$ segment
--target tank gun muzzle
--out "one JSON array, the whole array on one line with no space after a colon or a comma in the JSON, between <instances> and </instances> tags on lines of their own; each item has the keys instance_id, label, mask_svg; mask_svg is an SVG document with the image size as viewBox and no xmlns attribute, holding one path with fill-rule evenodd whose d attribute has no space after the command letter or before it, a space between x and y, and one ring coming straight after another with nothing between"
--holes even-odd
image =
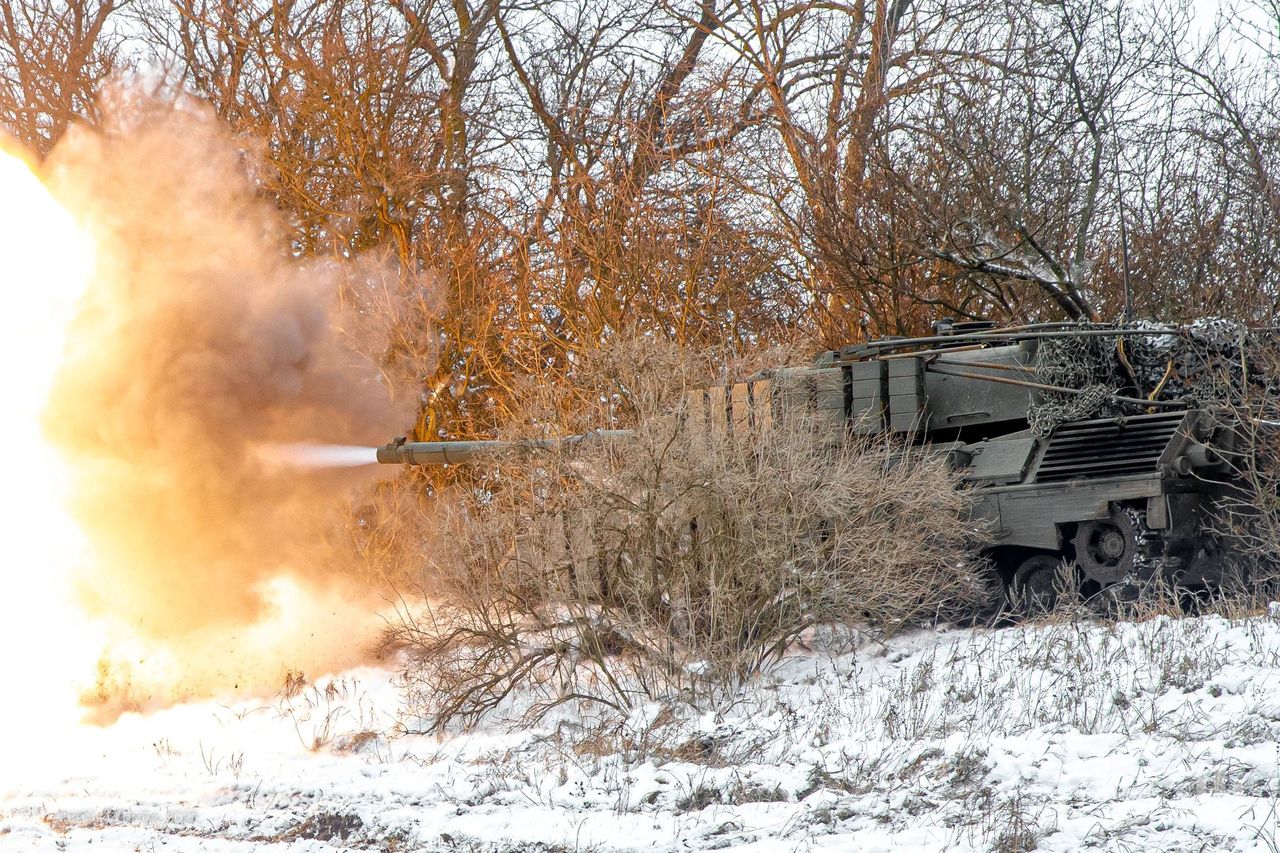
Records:
<instances>
[{"instance_id":1,"label":"tank gun muzzle","mask_svg":"<svg viewBox=\"0 0 1280 853\"><path fill-rule=\"evenodd\" d=\"M403 462L401 451L407 440L407 436L400 436L391 442L378 448L376 452L376 459L378 463L385 464L398 464Z\"/></svg>"}]
</instances>

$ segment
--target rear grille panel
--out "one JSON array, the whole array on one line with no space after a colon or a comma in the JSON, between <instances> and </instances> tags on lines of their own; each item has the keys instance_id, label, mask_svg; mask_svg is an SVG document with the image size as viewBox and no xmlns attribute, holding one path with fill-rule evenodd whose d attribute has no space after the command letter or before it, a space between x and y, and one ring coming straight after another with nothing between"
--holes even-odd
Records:
<instances>
[{"instance_id":1,"label":"rear grille panel","mask_svg":"<svg viewBox=\"0 0 1280 853\"><path fill-rule=\"evenodd\" d=\"M1131 417L1121 420L1098 420L1063 424L1055 430L1036 472L1035 482L1058 482L1081 477L1091 478L1152 473L1157 471L1159 460L1185 418L1185 411Z\"/></svg>"}]
</instances>

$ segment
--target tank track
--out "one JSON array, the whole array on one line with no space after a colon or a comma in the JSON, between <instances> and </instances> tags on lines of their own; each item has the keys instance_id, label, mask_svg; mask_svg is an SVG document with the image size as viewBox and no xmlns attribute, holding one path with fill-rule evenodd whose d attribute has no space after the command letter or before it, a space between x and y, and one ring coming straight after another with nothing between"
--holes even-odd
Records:
<instances>
[{"instance_id":1,"label":"tank track","mask_svg":"<svg viewBox=\"0 0 1280 853\"><path fill-rule=\"evenodd\" d=\"M1159 531L1153 530L1146 524L1146 511L1126 504L1119 509L1130 522L1133 533L1133 545L1135 549L1132 563L1124 577L1103 590L1103 599L1112 604L1131 603L1142 600L1154 587L1160 583L1169 564L1165 552L1165 536Z\"/></svg>"}]
</instances>

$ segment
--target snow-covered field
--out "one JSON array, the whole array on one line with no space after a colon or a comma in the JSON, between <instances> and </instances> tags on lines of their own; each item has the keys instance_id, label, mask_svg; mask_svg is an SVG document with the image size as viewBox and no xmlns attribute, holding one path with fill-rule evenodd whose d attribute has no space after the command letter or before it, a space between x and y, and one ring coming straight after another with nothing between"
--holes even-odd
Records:
<instances>
[{"instance_id":1,"label":"snow-covered field","mask_svg":"<svg viewBox=\"0 0 1280 853\"><path fill-rule=\"evenodd\" d=\"M399 696L390 673L364 669L270 700L188 705L34 742L22 732L6 731L0 769L0 851L315 851L346 848L392 851L605 850L1260 850L1280 850L1280 621L1207 617L1115 626L1080 624L918 634L837 657L798 655L717 715L642 707L620 730L567 714L534 727L502 727L445 738L397 734Z\"/></svg>"}]
</instances>

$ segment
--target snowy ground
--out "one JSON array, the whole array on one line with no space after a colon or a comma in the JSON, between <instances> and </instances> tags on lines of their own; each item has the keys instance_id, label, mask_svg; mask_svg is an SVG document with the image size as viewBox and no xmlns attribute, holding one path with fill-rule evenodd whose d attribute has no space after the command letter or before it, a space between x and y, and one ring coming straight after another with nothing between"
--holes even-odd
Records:
<instances>
[{"instance_id":1,"label":"snowy ground","mask_svg":"<svg viewBox=\"0 0 1280 853\"><path fill-rule=\"evenodd\" d=\"M812 656L789 659L770 679L718 715L680 715L654 707L638 710L620 736L581 720L447 738L395 735L398 695L389 673L367 669L269 701L184 706L26 746L26 759L0 766L0 851L314 851L351 848L389 851L622 850L1250 850L1280 850L1280 622L1268 618L1233 622L1214 617L1115 626L1077 625L919 634L834 659Z\"/></svg>"}]
</instances>

